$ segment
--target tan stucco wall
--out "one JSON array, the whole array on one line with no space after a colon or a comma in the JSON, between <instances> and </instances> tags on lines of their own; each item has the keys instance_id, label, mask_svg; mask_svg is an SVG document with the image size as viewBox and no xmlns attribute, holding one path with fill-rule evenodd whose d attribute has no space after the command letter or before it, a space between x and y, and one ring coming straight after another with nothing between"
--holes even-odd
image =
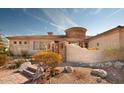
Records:
<instances>
[{"instance_id":1,"label":"tan stucco wall","mask_svg":"<svg viewBox=\"0 0 124 93\"><path fill-rule=\"evenodd\" d=\"M123 28L120 32L120 46L124 48L124 30Z\"/></svg>"},{"instance_id":2,"label":"tan stucco wall","mask_svg":"<svg viewBox=\"0 0 124 93\"><path fill-rule=\"evenodd\" d=\"M114 48L119 48L120 47L119 36L119 31L111 33L95 38L94 38L88 41L90 42L88 44L89 48L94 48L103 49L111 47ZM99 43L99 46L97 46L97 43Z\"/></svg>"},{"instance_id":3,"label":"tan stucco wall","mask_svg":"<svg viewBox=\"0 0 124 93\"><path fill-rule=\"evenodd\" d=\"M31 55L34 53L36 53L38 51L40 50L33 50L33 42L36 41L49 42L54 42L50 40L23 40L25 39L21 40L22 39L18 40L19 39L15 40L17 39L13 40L9 40L9 48L11 52L15 55L21 55L21 51L27 51L28 54ZM14 41L18 42L16 43L18 44L14 44ZM23 44L19 44L19 41L23 42L21 43ZM26 43L28 44L24 44L24 41L28 42Z\"/></svg>"},{"instance_id":4,"label":"tan stucco wall","mask_svg":"<svg viewBox=\"0 0 124 93\"><path fill-rule=\"evenodd\" d=\"M15 55L19 55L21 50L27 50L25 51L29 50L29 41L25 40L9 40L9 48L11 52ZM21 41L22 42L27 41L28 44L20 44L22 45L18 44L20 43L14 44L14 41L18 42Z\"/></svg>"},{"instance_id":5,"label":"tan stucco wall","mask_svg":"<svg viewBox=\"0 0 124 93\"><path fill-rule=\"evenodd\" d=\"M66 51L67 49L66 54L66 61L69 62L75 62L79 63L77 62L87 63L91 63L102 62L103 60L103 58L102 51L100 50L93 51L92 49L92 51L85 48L82 48L77 45L72 44L68 44L67 46L66 44Z\"/></svg>"}]
</instances>

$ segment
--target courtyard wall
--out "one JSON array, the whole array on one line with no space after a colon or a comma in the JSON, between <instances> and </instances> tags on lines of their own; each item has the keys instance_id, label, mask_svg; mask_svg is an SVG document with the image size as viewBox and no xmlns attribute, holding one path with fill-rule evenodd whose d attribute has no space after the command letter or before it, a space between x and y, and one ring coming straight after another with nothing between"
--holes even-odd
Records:
<instances>
[{"instance_id":1,"label":"courtyard wall","mask_svg":"<svg viewBox=\"0 0 124 93\"><path fill-rule=\"evenodd\" d=\"M66 61L69 62L76 62L89 63L93 63L102 62L106 60L104 59L102 50L89 50L85 48L81 48L80 46L73 44L69 44L67 45L66 46Z\"/></svg>"}]
</instances>

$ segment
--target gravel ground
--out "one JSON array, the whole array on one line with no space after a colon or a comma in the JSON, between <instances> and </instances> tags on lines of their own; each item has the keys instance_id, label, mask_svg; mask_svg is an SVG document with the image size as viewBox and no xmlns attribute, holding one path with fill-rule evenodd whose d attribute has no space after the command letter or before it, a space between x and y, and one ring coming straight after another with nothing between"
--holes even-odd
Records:
<instances>
[{"instance_id":1,"label":"gravel ground","mask_svg":"<svg viewBox=\"0 0 124 93\"><path fill-rule=\"evenodd\" d=\"M98 83L97 81L98 77L95 77L91 75L90 74L92 68L90 68L89 69L88 64L82 64L78 63L80 64L70 63L63 63L60 68L62 69L64 65L65 66L73 66L76 70L77 72L78 70L78 76L77 73L64 73L62 74L58 77L51 78L49 81L46 82L49 84L57 84L55 83L60 84L94 84ZM99 67L99 70L100 69L104 69L108 74L106 78L101 80L103 81L99 83L105 84L108 83L117 84L124 84L124 70L122 69L118 69L113 66L113 65L108 67L102 68L97 64L98 65L94 65L91 67L95 68ZM20 84L26 82L28 79L19 73L15 73L16 70L0 70L0 84ZM81 78L78 77L80 76Z\"/></svg>"},{"instance_id":2,"label":"gravel ground","mask_svg":"<svg viewBox=\"0 0 124 93\"><path fill-rule=\"evenodd\" d=\"M124 71L120 69L117 69L112 66L108 68L102 68L106 71L107 71L108 74L106 78L107 81L112 83L113 84L124 84Z\"/></svg>"},{"instance_id":3,"label":"gravel ground","mask_svg":"<svg viewBox=\"0 0 124 93\"><path fill-rule=\"evenodd\" d=\"M47 81L46 84L106 84L110 83L106 81L107 80L101 79L101 82L98 83L97 81L98 77L92 76L90 73L92 69L88 68L76 67L74 69L76 70L72 73L62 73L60 76L54 77ZM64 69L62 67L59 69Z\"/></svg>"},{"instance_id":4,"label":"gravel ground","mask_svg":"<svg viewBox=\"0 0 124 93\"><path fill-rule=\"evenodd\" d=\"M102 69L106 71L107 71L108 74L106 78L105 79L109 82L113 84L124 84L124 72L124 67L122 67L123 69L118 69L120 68L113 66L116 65L114 64L118 62L111 62L96 63L90 63L92 64L84 63L80 63L66 62L68 63L65 62L60 65L62 66L66 66L66 65L70 66L79 67L84 67L98 69ZM122 65L124 65L124 62L121 62Z\"/></svg>"}]
</instances>

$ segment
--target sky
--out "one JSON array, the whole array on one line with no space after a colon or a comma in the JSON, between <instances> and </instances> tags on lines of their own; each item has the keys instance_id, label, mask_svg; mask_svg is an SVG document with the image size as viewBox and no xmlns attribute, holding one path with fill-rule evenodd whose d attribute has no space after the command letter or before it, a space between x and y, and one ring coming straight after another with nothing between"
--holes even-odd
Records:
<instances>
[{"instance_id":1,"label":"sky","mask_svg":"<svg viewBox=\"0 0 124 93\"><path fill-rule=\"evenodd\" d=\"M9 9L0 8L0 33L6 35L6 36L11 35L46 35L48 31L49 32L52 32L57 35L65 34L64 30L71 27L83 27L87 29L87 35L95 35L103 32L113 28L119 25L120 25L124 26L124 9L122 8L27 8L29 9L23 8L7 8Z\"/></svg>"}]
</instances>

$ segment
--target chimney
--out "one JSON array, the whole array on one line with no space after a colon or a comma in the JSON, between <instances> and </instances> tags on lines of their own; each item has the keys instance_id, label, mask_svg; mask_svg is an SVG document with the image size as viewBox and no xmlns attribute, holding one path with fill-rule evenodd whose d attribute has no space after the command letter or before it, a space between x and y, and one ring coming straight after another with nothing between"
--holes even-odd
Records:
<instances>
[{"instance_id":1,"label":"chimney","mask_svg":"<svg viewBox=\"0 0 124 93\"><path fill-rule=\"evenodd\" d=\"M53 32L47 32L48 34L48 36L53 36Z\"/></svg>"}]
</instances>

